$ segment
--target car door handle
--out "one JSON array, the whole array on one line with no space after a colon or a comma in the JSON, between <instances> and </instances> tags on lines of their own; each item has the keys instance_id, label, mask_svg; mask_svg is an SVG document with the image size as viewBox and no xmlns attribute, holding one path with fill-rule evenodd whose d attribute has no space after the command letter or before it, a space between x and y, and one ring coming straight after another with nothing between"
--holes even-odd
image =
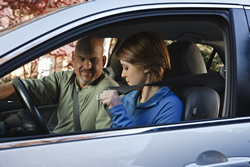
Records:
<instances>
[{"instance_id":1,"label":"car door handle","mask_svg":"<svg viewBox=\"0 0 250 167\"><path fill-rule=\"evenodd\" d=\"M228 158L226 157L221 153L217 151L207 151L202 153L197 157L197 158L195 162L187 165L184 167L250 167L250 157L236 157Z\"/></svg>"}]
</instances>

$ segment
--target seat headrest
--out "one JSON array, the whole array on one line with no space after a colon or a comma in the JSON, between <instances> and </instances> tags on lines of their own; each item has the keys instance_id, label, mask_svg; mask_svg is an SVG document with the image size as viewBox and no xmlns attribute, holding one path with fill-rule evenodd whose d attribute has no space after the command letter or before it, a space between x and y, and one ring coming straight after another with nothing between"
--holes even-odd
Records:
<instances>
[{"instance_id":1,"label":"seat headrest","mask_svg":"<svg viewBox=\"0 0 250 167\"><path fill-rule=\"evenodd\" d=\"M119 59L115 56L116 52L115 51L111 57L110 64L110 66L113 72L114 76L112 76L112 80L113 79L121 86L126 86L127 84L125 78L123 78L121 77L122 71L122 66Z\"/></svg>"},{"instance_id":2,"label":"seat headrest","mask_svg":"<svg viewBox=\"0 0 250 167\"><path fill-rule=\"evenodd\" d=\"M115 75L120 77L122 72L122 67L119 59L115 56L116 52L115 51L111 57L110 61L110 65L115 74Z\"/></svg>"},{"instance_id":3,"label":"seat headrest","mask_svg":"<svg viewBox=\"0 0 250 167\"><path fill-rule=\"evenodd\" d=\"M170 55L171 68L170 77L175 77L179 76L196 74L203 73L207 73L207 71L205 63L201 53L197 47L193 42L187 41L179 41L173 43L168 46L169 55Z\"/></svg>"}]
</instances>

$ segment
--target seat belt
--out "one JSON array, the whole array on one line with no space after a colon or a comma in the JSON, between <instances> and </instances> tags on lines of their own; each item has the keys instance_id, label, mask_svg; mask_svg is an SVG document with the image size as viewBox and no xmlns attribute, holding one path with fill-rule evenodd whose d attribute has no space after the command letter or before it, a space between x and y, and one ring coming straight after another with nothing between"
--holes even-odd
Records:
<instances>
[{"instance_id":1,"label":"seat belt","mask_svg":"<svg viewBox=\"0 0 250 167\"><path fill-rule=\"evenodd\" d=\"M76 89L76 85L74 83L73 98L73 115L74 127L74 131L82 131L81 128L79 114L78 93ZM103 79L105 78L105 76L103 72L92 84L94 85L98 83Z\"/></svg>"},{"instance_id":2,"label":"seat belt","mask_svg":"<svg viewBox=\"0 0 250 167\"><path fill-rule=\"evenodd\" d=\"M126 94L136 89L140 88L144 86L199 86L210 85L215 84L224 83L224 79L219 72L214 72L212 73L204 73L200 74L188 75L170 78L166 79L156 82L138 85L130 86L121 86L107 87L103 90L115 90L117 91L119 95Z\"/></svg>"},{"instance_id":3,"label":"seat belt","mask_svg":"<svg viewBox=\"0 0 250 167\"><path fill-rule=\"evenodd\" d=\"M216 84L225 83L224 78L220 72L214 72L212 73L204 73L200 74L188 75L170 78L162 80L157 82L144 84L139 85L129 86L105 87L104 91L105 90L115 90L117 91L119 95L126 94L136 89L140 88L144 86L200 86ZM104 106L107 113L110 117L112 120L112 116L110 112L109 113L109 108L106 106Z\"/></svg>"},{"instance_id":4,"label":"seat belt","mask_svg":"<svg viewBox=\"0 0 250 167\"><path fill-rule=\"evenodd\" d=\"M73 98L73 115L74 125L74 129L75 133L77 131L81 131L80 120L79 115L79 111L78 96L78 92L77 92L75 84L74 83Z\"/></svg>"}]
</instances>

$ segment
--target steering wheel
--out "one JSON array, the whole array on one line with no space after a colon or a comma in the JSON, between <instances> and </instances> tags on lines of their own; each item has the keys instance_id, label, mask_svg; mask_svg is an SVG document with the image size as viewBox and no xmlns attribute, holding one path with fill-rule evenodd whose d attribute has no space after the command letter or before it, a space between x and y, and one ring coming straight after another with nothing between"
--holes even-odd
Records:
<instances>
[{"instance_id":1,"label":"steering wheel","mask_svg":"<svg viewBox=\"0 0 250 167\"><path fill-rule=\"evenodd\" d=\"M40 114L37 108L28 91L23 82L19 78L15 78L12 83L13 83L15 90L21 101L23 105L27 110L28 110L29 116L30 114L36 126L37 130L39 133L40 134L50 134L50 133Z\"/></svg>"}]
</instances>

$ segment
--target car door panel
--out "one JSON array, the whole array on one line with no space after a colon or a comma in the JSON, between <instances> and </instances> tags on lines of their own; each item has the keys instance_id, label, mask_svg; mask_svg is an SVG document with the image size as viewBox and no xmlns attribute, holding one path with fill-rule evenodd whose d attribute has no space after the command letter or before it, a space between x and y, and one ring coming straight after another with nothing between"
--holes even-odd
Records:
<instances>
[{"instance_id":1,"label":"car door panel","mask_svg":"<svg viewBox=\"0 0 250 167\"><path fill-rule=\"evenodd\" d=\"M7 111L18 109L21 109L22 108L22 104L17 101L0 101L1 108L0 109L0 113Z\"/></svg>"},{"instance_id":2,"label":"car door panel","mask_svg":"<svg viewBox=\"0 0 250 167\"><path fill-rule=\"evenodd\" d=\"M131 129L119 131L120 130L114 132L119 135L111 137L93 137L101 134L95 133L84 136L88 139L77 141L73 142L51 143L30 147L25 147L3 150L0 151L0 158L1 166L26 166L98 166L143 166L147 167L156 166L181 166L188 165L195 162L197 157L202 153L206 151L217 151L223 153L227 158L234 157L250 157L250 122L232 124L209 126L186 129L185 126L177 130L158 130L143 134L123 135L126 131L132 131ZM92 135L93 139L89 139L90 135ZM72 137L75 136L68 136L68 140ZM168 125L163 128L168 129ZM36 140L30 141L36 143ZM0 148L2 148L3 144L1 144ZM63 141L67 140L65 137ZM231 141L237 141L236 143Z\"/></svg>"},{"instance_id":3,"label":"car door panel","mask_svg":"<svg viewBox=\"0 0 250 167\"><path fill-rule=\"evenodd\" d=\"M57 124L57 115L56 117L57 107L59 105L55 104L52 104L54 105L49 105L37 106L39 113L40 111L41 116L46 124L50 130L53 130ZM23 108L22 104L17 101L0 101L0 105L5 107L1 108L0 117L0 121L4 121L6 118L12 114L16 113L21 110L23 110Z\"/></svg>"}]
</instances>

